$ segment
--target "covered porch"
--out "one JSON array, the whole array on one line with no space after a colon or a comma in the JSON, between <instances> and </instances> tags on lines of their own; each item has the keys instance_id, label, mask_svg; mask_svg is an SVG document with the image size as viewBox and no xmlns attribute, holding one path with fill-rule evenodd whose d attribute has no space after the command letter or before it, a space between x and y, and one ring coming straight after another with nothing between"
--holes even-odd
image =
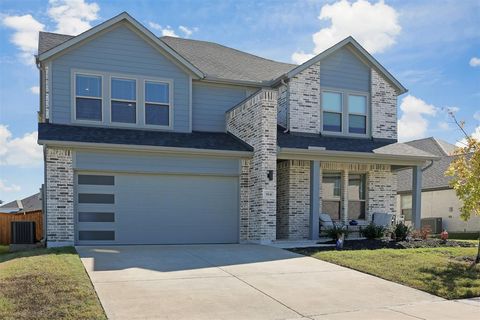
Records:
<instances>
[{"instance_id":1,"label":"covered porch","mask_svg":"<svg viewBox=\"0 0 480 320\"><path fill-rule=\"evenodd\" d=\"M279 147L277 155L277 240L301 240L306 239L315 240L319 239L319 217L321 213L329 215L336 224L348 225L350 221L355 220L359 226L370 224L374 213L386 213L396 215L396 171L408 167L413 168L412 196L413 200L412 213L414 227L419 229L421 214L421 167L434 156L413 150L407 148L410 154L402 154L398 145L405 145L395 143L396 147L387 146L375 149L376 152L364 152L332 151L317 147L311 147L304 149L283 147Z\"/></svg>"}]
</instances>

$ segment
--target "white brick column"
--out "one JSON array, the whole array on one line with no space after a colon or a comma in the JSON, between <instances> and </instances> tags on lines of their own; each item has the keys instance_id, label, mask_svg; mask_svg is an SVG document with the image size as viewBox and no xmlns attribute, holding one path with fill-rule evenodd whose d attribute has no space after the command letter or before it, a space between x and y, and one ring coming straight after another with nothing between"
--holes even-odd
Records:
<instances>
[{"instance_id":1,"label":"white brick column","mask_svg":"<svg viewBox=\"0 0 480 320\"><path fill-rule=\"evenodd\" d=\"M342 215L343 213L342 219L344 224L348 224L349 219L348 218L348 188L349 176L349 172L348 170L344 170L342 176L342 198L343 196L342 202L343 210Z\"/></svg>"},{"instance_id":2,"label":"white brick column","mask_svg":"<svg viewBox=\"0 0 480 320\"><path fill-rule=\"evenodd\" d=\"M74 176L72 156L72 151L68 149L54 148L46 147L45 152L46 196L46 227L47 247L67 246L74 245Z\"/></svg>"},{"instance_id":3,"label":"white brick column","mask_svg":"<svg viewBox=\"0 0 480 320\"><path fill-rule=\"evenodd\" d=\"M248 199L250 211L248 219L248 235L246 240L266 243L276 239L276 163L277 136L277 92L273 90L262 90L226 113L227 131L254 147L253 157L250 162L250 167ZM244 196L245 192L240 192ZM241 199L242 203L246 199Z\"/></svg>"}]
</instances>

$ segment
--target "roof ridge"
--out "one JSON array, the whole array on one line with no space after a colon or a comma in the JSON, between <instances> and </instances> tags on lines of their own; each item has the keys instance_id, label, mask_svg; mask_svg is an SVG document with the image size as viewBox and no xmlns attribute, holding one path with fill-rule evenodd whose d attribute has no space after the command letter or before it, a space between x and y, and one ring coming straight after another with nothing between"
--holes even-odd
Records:
<instances>
[{"instance_id":1,"label":"roof ridge","mask_svg":"<svg viewBox=\"0 0 480 320\"><path fill-rule=\"evenodd\" d=\"M163 36L158 38L163 41L164 38L166 38L184 41L189 41L200 42L218 46L239 52L243 54L245 54L264 60L276 63L282 63L280 64L290 65L293 67L299 66L298 65L290 63L284 62L279 61L263 57L244 51L215 42L203 40L194 39L190 39L178 37L167 36Z\"/></svg>"}]
</instances>

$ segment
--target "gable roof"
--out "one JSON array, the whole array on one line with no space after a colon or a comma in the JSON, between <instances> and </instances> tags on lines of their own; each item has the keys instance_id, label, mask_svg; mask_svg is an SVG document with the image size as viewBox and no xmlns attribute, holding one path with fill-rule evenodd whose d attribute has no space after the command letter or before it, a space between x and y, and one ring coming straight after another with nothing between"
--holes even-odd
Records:
<instances>
[{"instance_id":1,"label":"gable roof","mask_svg":"<svg viewBox=\"0 0 480 320\"><path fill-rule=\"evenodd\" d=\"M371 67L375 68L391 82L400 94L407 92L406 88L397 80L371 55L351 36L345 39L311 59L300 65L280 62L264 58L242 51L211 42L171 37L164 37L158 38L150 31L124 11L117 16L104 22L77 36L73 36L44 32L40 32L38 52L39 61L46 59L71 46L121 21L127 21L147 37L200 78L217 82L238 83L256 86L269 86L277 84L284 78L290 78L341 48L345 46L349 46L365 59Z\"/></svg>"},{"instance_id":2,"label":"gable roof","mask_svg":"<svg viewBox=\"0 0 480 320\"><path fill-rule=\"evenodd\" d=\"M28 212L42 210L42 201L40 198L40 192L20 200L15 200L0 206L0 212L14 213L21 212Z\"/></svg>"},{"instance_id":3,"label":"gable roof","mask_svg":"<svg viewBox=\"0 0 480 320\"><path fill-rule=\"evenodd\" d=\"M296 65L274 61L211 42L170 37L160 37L160 39L192 63L204 73L206 79L217 80L232 80L250 82L268 82L277 78L297 66Z\"/></svg>"},{"instance_id":4,"label":"gable roof","mask_svg":"<svg viewBox=\"0 0 480 320\"><path fill-rule=\"evenodd\" d=\"M341 48L345 46L349 46L364 57L371 66L375 68L389 80L396 88L400 94L407 92L407 89L387 70L366 50L351 36L349 36L343 40L307 61L288 72L284 77L290 78L294 76L308 68L331 54ZM281 80L279 78L277 81Z\"/></svg>"},{"instance_id":5,"label":"gable roof","mask_svg":"<svg viewBox=\"0 0 480 320\"><path fill-rule=\"evenodd\" d=\"M425 138L406 142L404 143L414 147L439 156L447 156L452 154L455 149L455 145L449 143L443 140L432 137Z\"/></svg>"},{"instance_id":6,"label":"gable roof","mask_svg":"<svg viewBox=\"0 0 480 320\"><path fill-rule=\"evenodd\" d=\"M440 139L431 137L422 139L406 142L405 144L415 148L417 148L429 153L437 155L440 159L434 161L425 166L422 171L422 190L443 189L450 189L449 183L452 178L444 174L453 159L451 155L456 147L454 145ZM412 169L406 169L398 172L397 177L397 192L409 192L412 188Z\"/></svg>"},{"instance_id":7,"label":"gable roof","mask_svg":"<svg viewBox=\"0 0 480 320\"><path fill-rule=\"evenodd\" d=\"M204 74L197 68L187 60L159 39L149 30L132 17L127 12L122 12L122 13L76 36L68 39L63 35L51 36L51 33L47 34L48 33L43 34L43 40L47 39L52 42L56 40L59 41L66 39L65 41L54 46L47 50L40 53L40 48L45 49L48 45L52 46L52 43L39 45L39 51L38 60L41 61L47 59L68 48L80 42L88 39L100 32L112 26L121 22L126 22L128 23L146 37L153 42L160 48L199 78L203 78Z\"/></svg>"}]
</instances>

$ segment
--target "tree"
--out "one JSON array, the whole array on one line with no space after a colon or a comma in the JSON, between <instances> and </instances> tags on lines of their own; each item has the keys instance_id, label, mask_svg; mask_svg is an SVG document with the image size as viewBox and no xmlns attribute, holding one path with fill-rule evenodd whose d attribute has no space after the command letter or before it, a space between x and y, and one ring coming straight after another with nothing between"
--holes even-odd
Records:
<instances>
[{"instance_id":1,"label":"tree","mask_svg":"<svg viewBox=\"0 0 480 320\"><path fill-rule=\"evenodd\" d=\"M462 220L467 221L473 215L480 215L480 141L475 139L464 130L464 122L459 122L456 118L453 112L449 112L455 123L461 130L466 138L462 140L462 146L455 150L453 159L445 174L452 177L449 185L455 190L457 197L463 202L460 209ZM480 229L479 232L479 245L475 264L480 263Z\"/></svg>"}]
</instances>

